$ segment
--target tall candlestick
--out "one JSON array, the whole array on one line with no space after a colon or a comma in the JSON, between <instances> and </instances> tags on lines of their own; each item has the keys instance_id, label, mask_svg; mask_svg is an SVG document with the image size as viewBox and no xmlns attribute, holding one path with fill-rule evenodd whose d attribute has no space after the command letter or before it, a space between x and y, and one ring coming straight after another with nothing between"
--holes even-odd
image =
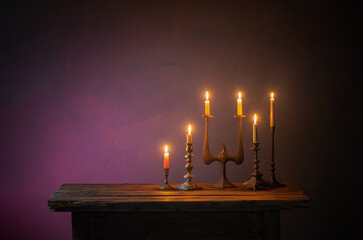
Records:
<instances>
[{"instance_id":1,"label":"tall candlestick","mask_svg":"<svg viewBox=\"0 0 363 240\"><path fill-rule=\"evenodd\" d=\"M270 182L271 187L284 187L285 185L281 183L276 179L275 174L275 168L274 149L274 142L275 128L274 109L274 93L271 93L270 104L270 122L271 140L271 171L272 173L271 178L269 184Z\"/></svg>"},{"instance_id":2,"label":"tall candlestick","mask_svg":"<svg viewBox=\"0 0 363 240\"><path fill-rule=\"evenodd\" d=\"M275 99L274 97L274 93L271 93L270 104L270 127L275 127L274 109L274 103Z\"/></svg>"},{"instance_id":3,"label":"tall candlestick","mask_svg":"<svg viewBox=\"0 0 363 240\"><path fill-rule=\"evenodd\" d=\"M169 169L169 154L167 145L165 145L164 161L164 169Z\"/></svg>"},{"instance_id":4,"label":"tall candlestick","mask_svg":"<svg viewBox=\"0 0 363 240\"><path fill-rule=\"evenodd\" d=\"M208 116L210 115L210 106L209 95L208 91L206 91L206 95L205 106L205 115Z\"/></svg>"},{"instance_id":5,"label":"tall candlestick","mask_svg":"<svg viewBox=\"0 0 363 240\"><path fill-rule=\"evenodd\" d=\"M240 116L242 115L242 105L241 92L239 92L239 98L237 100L237 115Z\"/></svg>"},{"instance_id":6,"label":"tall candlestick","mask_svg":"<svg viewBox=\"0 0 363 240\"><path fill-rule=\"evenodd\" d=\"M188 143L192 143L192 138L191 129L191 125L188 126L187 142Z\"/></svg>"},{"instance_id":7,"label":"tall candlestick","mask_svg":"<svg viewBox=\"0 0 363 240\"><path fill-rule=\"evenodd\" d=\"M254 143L258 142L257 131L257 116L255 113L254 117L253 132L253 143Z\"/></svg>"}]
</instances>

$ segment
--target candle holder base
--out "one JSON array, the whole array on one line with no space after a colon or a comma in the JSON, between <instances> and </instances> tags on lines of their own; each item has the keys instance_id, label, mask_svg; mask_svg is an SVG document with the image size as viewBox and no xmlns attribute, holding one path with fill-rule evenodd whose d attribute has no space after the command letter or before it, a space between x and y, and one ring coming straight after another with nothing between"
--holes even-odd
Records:
<instances>
[{"instance_id":1,"label":"candle holder base","mask_svg":"<svg viewBox=\"0 0 363 240\"><path fill-rule=\"evenodd\" d=\"M271 143L272 148L271 149L272 154L270 155L272 156L271 163L271 170L272 174L271 178L269 182L271 186L272 187L276 188L277 187L284 187L285 185L277 181L276 177L275 176L275 167L274 152L274 139L275 127L273 126L271 127L270 128L272 140Z\"/></svg>"},{"instance_id":2,"label":"candle holder base","mask_svg":"<svg viewBox=\"0 0 363 240\"><path fill-rule=\"evenodd\" d=\"M175 189L168 183L169 170L168 168L164 168L164 175L165 181L164 179L164 184L157 189L161 190L171 190Z\"/></svg>"},{"instance_id":3,"label":"candle holder base","mask_svg":"<svg viewBox=\"0 0 363 240\"><path fill-rule=\"evenodd\" d=\"M259 144L261 143L257 142L252 142L253 147L250 149L254 151L254 167L255 171L251 174L252 178L248 181L244 182L241 189L252 188L254 191L266 189L271 187L270 184L262 179L263 174L259 173L258 168L259 170L259 165L258 167L259 162L258 158Z\"/></svg>"},{"instance_id":4,"label":"candle holder base","mask_svg":"<svg viewBox=\"0 0 363 240\"><path fill-rule=\"evenodd\" d=\"M268 189L266 188L271 188L270 184L262 179L262 174L256 175L252 174L251 173L252 177L249 181L244 182L241 189L247 189L252 188L254 191Z\"/></svg>"},{"instance_id":5,"label":"candle holder base","mask_svg":"<svg viewBox=\"0 0 363 240\"><path fill-rule=\"evenodd\" d=\"M225 178L222 176L216 183L211 186L213 188L236 188L237 186L233 184L226 178Z\"/></svg>"},{"instance_id":6,"label":"candle holder base","mask_svg":"<svg viewBox=\"0 0 363 240\"><path fill-rule=\"evenodd\" d=\"M236 186L229 181L226 175L226 161L222 162L221 163L221 176L217 182L210 187L214 188L234 188L238 187ZM225 152L225 148L223 143L222 152Z\"/></svg>"},{"instance_id":7,"label":"candle holder base","mask_svg":"<svg viewBox=\"0 0 363 240\"><path fill-rule=\"evenodd\" d=\"M270 186L274 188L279 187L283 187L286 185L284 184L283 184L277 181L278 180L274 177L276 176L272 176L269 182Z\"/></svg>"},{"instance_id":8,"label":"candle holder base","mask_svg":"<svg viewBox=\"0 0 363 240\"><path fill-rule=\"evenodd\" d=\"M162 190L174 190L174 186L173 188L170 184L164 184L157 189Z\"/></svg>"},{"instance_id":9,"label":"candle holder base","mask_svg":"<svg viewBox=\"0 0 363 240\"><path fill-rule=\"evenodd\" d=\"M188 181L187 179L187 181L180 185L175 188L178 190L188 191L193 190L202 190L202 187L200 187L196 184L191 181Z\"/></svg>"}]
</instances>

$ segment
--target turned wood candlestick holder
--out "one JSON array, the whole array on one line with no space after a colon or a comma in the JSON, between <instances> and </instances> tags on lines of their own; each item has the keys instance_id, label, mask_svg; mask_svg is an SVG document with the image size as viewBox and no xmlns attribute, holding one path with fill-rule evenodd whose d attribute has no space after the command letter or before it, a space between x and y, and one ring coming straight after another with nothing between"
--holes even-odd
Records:
<instances>
[{"instance_id":1,"label":"turned wood candlestick holder","mask_svg":"<svg viewBox=\"0 0 363 240\"><path fill-rule=\"evenodd\" d=\"M170 186L168 182L169 170L168 168L164 168L164 178L165 176L164 184L158 188L161 190L172 190L174 189L171 185Z\"/></svg>"},{"instance_id":2,"label":"turned wood candlestick holder","mask_svg":"<svg viewBox=\"0 0 363 240\"><path fill-rule=\"evenodd\" d=\"M252 145L254 146L251 148L254 152L254 167L255 171L251 174L252 178L248 181L244 182L242 186L242 189L251 188L255 191L265 189L270 187L269 183L263 180L262 178L263 174L259 173L258 168L259 168L258 164L259 164L258 156L259 144L261 143L257 142L253 142Z\"/></svg>"},{"instance_id":3,"label":"turned wood candlestick holder","mask_svg":"<svg viewBox=\"0 0 363 240\"><path fill-rule=\"evenodd\" d=\"M193 170L192 159L194 156L192 153L193 149L192 148L192 143L186 143L186 150L187 154L185 155L186 161L187 163L185 167L187 171L187 174L183 177L187 179L184 183L176 187L177 190L189 191L190 190L200 190L203 188L192 182L192 178L195 178L196 177L192 174L191 173L192 168Z\"/></svg>"},{"instance_id":4,"label":"turned wood candlestick holder","mask_svg":"<svg viewBox=\"0 0 363 240\"><path fill-rule=\"evenodd\" d=\"M203 150L203 161L208 165L215 161L220 162L221 168L221 177L216 183L211 186L217 188L232 188L236 186L231 183L227 178L226 173L226 162L231 161L238 165L240 165L244 160L244 154L242 134L242 118L246 116L246 115L233 116L238 119L239 123L238 142L237 149L236 153L231 155L227 153L224 143L222 143L222 147L221 152L217 155L211 154L209 147L208 128L209 118L214 117L211 115L202 115L205 119L205 132Z\"/></svg>"},{"instance_id":5,"label":"turned wood candlestick holder","mask_svg":"<svg viewBox=\"0 0 363 240\"><path fill-rule=\"evenodd\" d=\"M272 139L271 144L272 148L271 149L271 171L272 173L271 178L269 182L272 188L273 187L284 187L285 185L277 181L276 177L275 176L275 169L274 152L274 141L275 127L270 127L271 135Z\"/></svg>"}]
</instances>

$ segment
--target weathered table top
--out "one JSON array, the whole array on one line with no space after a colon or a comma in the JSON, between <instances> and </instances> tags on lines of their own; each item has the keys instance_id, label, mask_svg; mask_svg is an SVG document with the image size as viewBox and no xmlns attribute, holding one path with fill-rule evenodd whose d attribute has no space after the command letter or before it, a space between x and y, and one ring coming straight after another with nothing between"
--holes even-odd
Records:
<instances>
[{"instance_id":1,"label":"weathered table top","mask_svg":"<svg viewBox=\"0 0 363 240\"><path fill-rule=\"evenodd\" d=\"M67 212L129 212L144 211L148 212L157 211L243 211L270 210L276 210L307 206L309 197L304 194L303 190L293 183L286 183L286 187L260 191L242 190L238 188L220 189L210 188L210 184L198 184L204 188L198 191L161 191L157 189L161 184L64 184L61 188L51 195L48 201L50 211ZM239 188L242 184L236 184Z\"/></svg>"}]
</instances>

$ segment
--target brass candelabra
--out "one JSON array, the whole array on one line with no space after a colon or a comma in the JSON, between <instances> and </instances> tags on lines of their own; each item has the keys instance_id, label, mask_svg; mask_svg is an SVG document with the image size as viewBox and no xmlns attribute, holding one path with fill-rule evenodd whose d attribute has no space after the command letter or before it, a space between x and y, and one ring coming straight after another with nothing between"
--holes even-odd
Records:
<instances>
[{"instance_id":1,"label":"brass candelabra","mask_svg":"<svg viewBox=\"0 0 363 240\"><path fill-rule=\"evenodd\" d=\"M205 119L205 132L203 150L203 161L208 165L215 161L220 162L221 168L221 177L216 183L212 185L212 187L219 188L232 188L236 186L231 183L227 178L226 173L226 162L231 161L238 165L240 165L244 160L244 154L242 134L242 118L246 116L246 115L233 116L238 119L239 123L238 139L237 150L235 154L228 154L223 142L221 152L217 155L215 155L210 152L209 143L208 133L209 123L209 119L213 117L212 115L202 115Z\"/></svg>"}]
</instances>

